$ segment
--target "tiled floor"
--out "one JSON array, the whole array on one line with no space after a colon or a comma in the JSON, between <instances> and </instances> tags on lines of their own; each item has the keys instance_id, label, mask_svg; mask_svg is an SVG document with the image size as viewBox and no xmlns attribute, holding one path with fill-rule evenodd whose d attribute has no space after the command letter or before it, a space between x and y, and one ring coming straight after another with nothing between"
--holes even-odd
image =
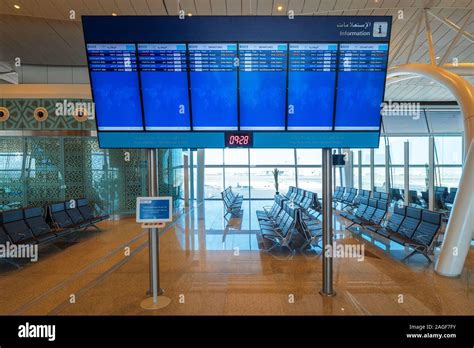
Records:
<instances>
[{"instance_id":1,"label":"tiled floor","mask_svg":"<svg viewBox=\"0 0 474 348\"><path fill-rule=\"evenodd\" d=\"M474 314L474 248L470 252L462 276L454 279L441 277L435 274L432 265L427 265L423 258L413 258L407 265L399 261L406 253L399 247L386 252L365 239L345 231L339 217L335 217L336 243L365 245L364 261L348 258L334 259L334 285L337 295L332 298L322 297L318 292L322 285L321 252L317 250L295 255L285 252L267 252L259 249L256 232L258 225L254 211L272 202L266 201L244 202L242 219L232 219L229 225L223 218L222 202L207 200L204 204L182 214L161 236L161 285L172 300L169 306L158 311L144 311L140 306L148 286L148 235L131 219L102 223L103 232L86 232L73 244L52 245L40 251L39 262L24 265L20 271L6 265L0 264L0 314L119 315L256 315L260 314L281 315L343 315L398 314L402 315L461 314Z\"/></svg>"}]
</instances>

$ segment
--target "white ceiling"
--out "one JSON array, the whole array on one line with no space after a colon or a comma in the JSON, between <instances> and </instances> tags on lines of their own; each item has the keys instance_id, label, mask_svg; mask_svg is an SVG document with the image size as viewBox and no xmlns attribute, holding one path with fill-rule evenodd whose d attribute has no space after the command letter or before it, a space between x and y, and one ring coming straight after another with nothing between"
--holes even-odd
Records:
<instances>
[{"instance_id":1,"label":"white ceiling","mask_svg":"<svg viewBox=\"0 0 474 348\"><path fill-rule=\"evenodd\" d=\"M84 15L110 15L114 12L118 15L175 15L181 10L194 15L285 15L288 10L293 10L295 14L314 15L392 15L393 19L390 59L391 66L408 62L429 62L429 53L423 19L423 8L427 8L438 17L446 19L460 26L470 16L464 30L472 35L470 40L463 35L449 54L447 62L451 62L454 57L458 58L459 63L474 62L474 45L472 38L474 31L474 16L470 11L474 9L474 0L282 0L37 0L0 0L0 60L12 63L16 57L20 57L23 64L74 66L84 66L86 62L80 17ZM401 100L453 100L452 96L443 87L432 84L425 79L414 79L387 85L386 99ZM443 57L451 42L455 39L457 32L428 13L436 56ZM70 10L75 10L75 19L70 19ZM403 10L403 19L398 19L399 10ZM278 6L283 6L282 12L277 10ZM19 5L21 9L15 9L13 5ZM409 53L413 45L412 53L409 59ZM414 35L419 24L418 34ZM474 78L468 77L472 84Z\"/></svg>"}]
</instances>

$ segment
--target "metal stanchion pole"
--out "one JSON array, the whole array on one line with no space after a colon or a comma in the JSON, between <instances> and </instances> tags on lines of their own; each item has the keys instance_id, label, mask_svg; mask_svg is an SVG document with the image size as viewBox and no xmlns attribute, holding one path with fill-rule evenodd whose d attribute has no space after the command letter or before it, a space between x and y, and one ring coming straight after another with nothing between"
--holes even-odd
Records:
<instances>
[{"instance_id":1,"label":"metal stanchion pole","mask_svg":"<svg viewBox=\"0 0 474 348\"><path fill-rule=\"evenodd\" d=\"M168 298L164 296L163 297L164 291L160 286L159 255L160 248L159 237L159 228L153 227L149 229L149 251L150 273L150 288L146 295L153 295L141 302L141 306L145 309L159 309L167 306L172 301ZM158 196L157 175L157 165L156 161L157 157L157 153L156 149L150 149L148 155L149 196L154 197Z\"/></svg>"},{"instance_id":2,"label":"metal stanchion pole","mask_svg":"<svg viewBox=\"0 0 474 348\"><path fill-rule=\"evenodd\" d=\"M333 272L332 255L333 243L332 239L333 235L332 230L332 218L333 213L332 198L332 151L328 148L324 148L322 151L322 168L323 175L322 179L323 183L323 250L322 258L323 276L323 285L320 294L324 296L333 296L336 294L333 289Z\"/></svg>"},{"instance_id":3,"label":"metal stanchion pole","mask_svg":"<svg viewBox=\"0 0 474 348\"><path fill-rule=\"evenodd\" d=\"M148 193L151 198L157 195L156 170L156 149L148 149L148 185L149 191ZM152 266L154 263L152 251L153 250L153 246L152 242L153 238L152 233L152 228L148 229L149 239L149 268L150 266L149 275L149 290L147 291L147 295L153 295L153 285Z\"/></svg>"}]
</instances>

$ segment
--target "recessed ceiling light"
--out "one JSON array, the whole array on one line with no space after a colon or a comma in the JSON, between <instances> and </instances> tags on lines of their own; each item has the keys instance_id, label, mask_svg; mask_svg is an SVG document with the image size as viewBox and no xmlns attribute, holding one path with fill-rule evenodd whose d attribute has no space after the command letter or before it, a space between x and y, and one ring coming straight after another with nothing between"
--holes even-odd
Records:
<instances>
[{"instance_id":1,"label":"recessed ceiling light","mask_svg":"<svg viewBox=\"0 0 474 348\"><path fill-rule=\"evenodd\" d=\"M278 11L282 11L283 10L283 6L281 5L280 4L277 8Z\"/></svg>"},{"instance_id":2,"label":"recessed ceiling light","mask_svg":"<svg viewBox=\"0 0 474 348\"><path fill-rule=\"evenodd\" d=\"M113 12L115 13L112 13L112 16L117 16L117 13Z\"/></svg>"},{"instance_id":3,"label":"recessed ceiling light","mask_svg":"<svg viewBox=\"0 0 474 348\"><path fill-rule=\"evenodd\" d=\"M16 4L14 6L15 9L20 9L20 6Z\"/></svg>"}]
</instances>

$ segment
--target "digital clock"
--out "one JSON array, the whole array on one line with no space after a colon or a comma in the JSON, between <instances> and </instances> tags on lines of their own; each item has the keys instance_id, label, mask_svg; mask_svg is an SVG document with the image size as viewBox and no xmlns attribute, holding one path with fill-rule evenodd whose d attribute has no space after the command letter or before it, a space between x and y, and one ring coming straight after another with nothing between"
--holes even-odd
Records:
<instances>
[{"instance_id":1,"label":"digital clock","mask_svg":"<svg viewBox=\"0 0 474 348\"><path fill-rule=\"evenodd\" d=\"M249 148L253 147L253 133L251 132L226 132L225 135L225 147L232 148Z\"/></svg>"}]
</instances>

